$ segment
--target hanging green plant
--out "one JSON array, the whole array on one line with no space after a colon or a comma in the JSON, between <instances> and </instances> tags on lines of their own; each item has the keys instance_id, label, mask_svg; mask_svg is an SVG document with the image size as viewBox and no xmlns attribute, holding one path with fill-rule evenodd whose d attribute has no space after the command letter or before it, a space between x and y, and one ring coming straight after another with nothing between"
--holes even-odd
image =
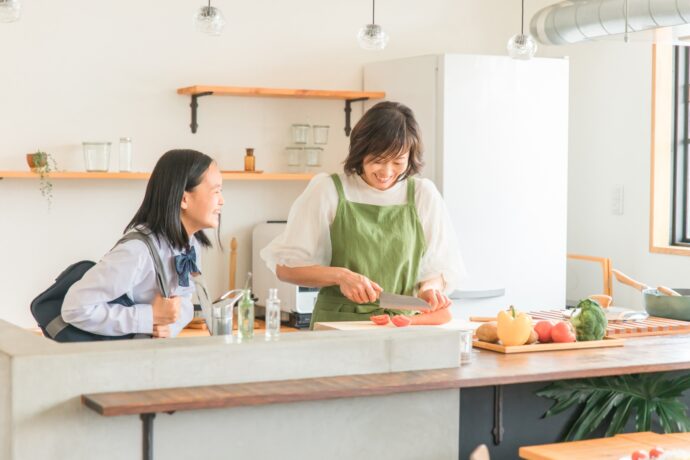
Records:
<instances>
[{"instance_id":1,"label":"hanging green plant","mask_svg":"<svg viewBox=\"0 0 690 460\"><path fill-rule=\"evenodd\" d=\"M50 172L57 170L57 164L54 158L49 154L40 150L26 155L27 163L32 171L39 174L39 189L41 194L48 202L48 206L51 207L53 195L52 196L53 185L49 178Z\"/></svg>"},{"instance_id":2,"label":"hanging green plant","mask_svg":"<svg viewBox=\"0 0 690 460\"><path fill-rule=\"evenodd\" d=\"M651 430L652 418L655 413L661 427L665 433L690 431L690 419L686 415L687 407L679 398L690 386L690 374L678 377L670 377L663 373L653 373L610 377L583 379L554 382L536 392L537 396L555 400L554 405L543 415L546 417L558 414L574 406L581 406L581 410L570 426L564 440L580 440L590 436L603 422L608 421L607 437L621 432L634 412L635 426L638 432Z\"/></svg>"}]
</instances>

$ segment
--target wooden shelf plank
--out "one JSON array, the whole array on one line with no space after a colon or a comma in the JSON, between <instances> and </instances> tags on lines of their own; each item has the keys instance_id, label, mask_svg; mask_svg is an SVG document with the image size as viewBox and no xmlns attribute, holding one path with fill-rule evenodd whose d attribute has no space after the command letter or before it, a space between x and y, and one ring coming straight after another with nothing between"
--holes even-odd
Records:
<instances>
[{"instance_id":1,"label":"wooden shelf plank","mask_svg":"<svg viewBox=\"0 0 690 460\"><path fill-rule=\"evenodd\" d=\"M306 98L317 99L331 99L342 100L363 98L376 99L381 99L385 97L385 92L329 90L295 89L273 88L249 87L216 86L196 85L177 89L177 93L184 95L197 95L203 93L211 92L215 95L237 96L260 97Z\"/></svg>"},{"instance_id":2,"label":"wooden shelf plank","mask_svg":"<svg viewBox=\"0 0 690 460\"><path fill-rule=\"evenodd\" d=\"M150 173L146 172L94 172L72 171L58 171L47 174L51 180L55 179L120 180L124 179L129 180L148 180ZM260 181L308 181L315 175L310 173L222 173L223 180ZM39 174L28 171L0 171L0 179L39 179Z\"/></svg>"}]
</instances>

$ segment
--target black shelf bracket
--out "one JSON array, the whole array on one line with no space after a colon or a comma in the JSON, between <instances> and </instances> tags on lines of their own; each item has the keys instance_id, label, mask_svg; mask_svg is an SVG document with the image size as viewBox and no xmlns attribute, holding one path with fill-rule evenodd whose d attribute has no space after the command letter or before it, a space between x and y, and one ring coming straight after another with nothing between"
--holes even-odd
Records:
<instances>
[{"instance_id":1,"label":"black shelf bracket","mask_svg":"<svg viewBox=\"0 0 690 460\"><path fill-rule=\"evenodd\" d=\"M503 421L503 388L500 384L494 387L494 425L492 430L493 440L494 445L500 445L503 439L504 432Z\"/></svg>"},{"instance_id":2,"label":"black shelf bracket","mask_svg":"<svg viewBox=\"0 0 690 460\"><path fill-rule=\"evenodd\" d=\"M361 97L363 98L345 99L345 126L344 130L347 137L349 137L351 130L351 102L357 102L369 100L369 97Z\"/></svg>"},{"instance_id":3,"label":"black shelf bracket","mask_svg":"<svg viewBox=\"0 0 690 460\"><path fill-rule=\"evenodd\" d=\"M191 101L190 105L191 109L191 122L190 126L192 133L196 133L198 127L197 118L197 112L198 104L197 100L199 97L208 96L213 94L213 92L204 92L200 93L191 95Z\"/></svg>"}]
</instances>

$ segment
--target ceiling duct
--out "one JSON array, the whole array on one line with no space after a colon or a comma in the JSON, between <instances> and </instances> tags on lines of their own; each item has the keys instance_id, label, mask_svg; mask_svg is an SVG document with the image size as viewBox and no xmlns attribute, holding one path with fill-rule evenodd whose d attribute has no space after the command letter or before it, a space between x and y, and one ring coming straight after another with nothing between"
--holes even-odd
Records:
<instances>
[{"instance_id":1,"label":"ceiling duct","mask_svg":"<svg viewBox=\"0 0 690 460\"><path fill-rule=\"evenodd\" d=\"M570 0L560 2L539 10L533 17L530 23L531 33L540 43L548 45L559 45L575 43L587 40L625 33L626 15L626 0ZM636 32L690 24L690 0L627 0L627 14L628 32Z\"/></svg>"}]
</instances>

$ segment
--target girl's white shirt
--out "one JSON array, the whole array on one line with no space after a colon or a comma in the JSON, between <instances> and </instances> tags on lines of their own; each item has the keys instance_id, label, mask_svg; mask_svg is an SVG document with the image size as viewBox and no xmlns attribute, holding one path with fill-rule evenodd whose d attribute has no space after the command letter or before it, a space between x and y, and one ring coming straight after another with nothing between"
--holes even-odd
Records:
<instances>
[{"instance_id":1,"label":"girl's white shirt","mask_svg":"<svg viewBox=\"0 0 690 460\"><path fill-rule=\"evenodd\" d=\"M148 249L144 242L137 240L131 240L112 248L96 265L86 272L83 278L72 285L65 296L62 308L62 317L64 321L86 331L109 336L116 336L134 333L152 334L153 328L153 314L152 303L156 295L160 292L156 278L154 264ZM170 296L180 296L180 318L174 323L169 325L171 336L175 336L193 319L192 295L195 289L191 274L188 287L179 286L179 278L175 269L174 255L179 255L181 251L174 249L164 237L152 237L166 271L164 275ZM126 294L136 304L130 307L107 303ZM201 267L200 255L201 249L196 237L192 237L189 244L195 248L197 266Z\"/></svg>"},{"instance_id":2,"label":"girl's white shirt","mask_svg":"<svg viewBox=\"0 0 690 460\"><path fill-rule=\"evenodd\" d=\"M296 267L317 265L330 266L332 251L330 228L334 220L338 203L338 194L331 176L325 173L316 175L291 207L285 231L259 253L273 273L277 265ZM447 294L457 289L466 274L452 222L442 197L431 180L415 176L415 205L423 230L427 248L423 256L417 281L421 282L442 275L447 284ZM407 180L403 180L389 189L382 191L370 186L358 175L339 174L347 201L381 206L398 205L407 203Z\"/></svg>"}]
</instances>

